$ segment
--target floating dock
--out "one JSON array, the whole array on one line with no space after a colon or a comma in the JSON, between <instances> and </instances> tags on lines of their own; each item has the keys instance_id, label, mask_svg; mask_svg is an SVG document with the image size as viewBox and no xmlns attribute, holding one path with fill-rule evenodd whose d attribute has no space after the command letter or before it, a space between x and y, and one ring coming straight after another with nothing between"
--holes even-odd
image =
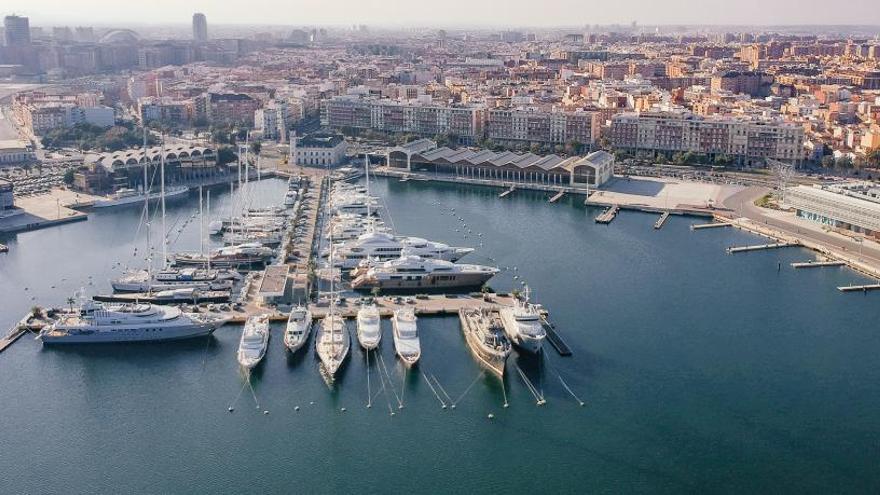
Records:
<instances>
[{"instance_id":1,"label":"floating dock","mask_svg":"<svg viewBox=\"0 0 880 495\"><path fill-rule=\"evenodd\" d=\"M797 269L804 268L833 267L845 266L844 261L808 261L806 262L799 262L791 263L792 267Z\"/></svg>"},{"instance_id":2,"label":"floating dock","mask_svg":"<svg viewBox=\"0 0 880 495\"><path fill-rule=\"evenodd\" d=\"M730 227L733 224L726 222L711 222L713 223L693 224L691 226L691 230L698 230L714 228Z\"/></svg>"},{"instance_id":3,"label":"floating dock","mask_svg":"<svg viewBox=\"0 0 880 495\"><path fill-rule=\"evenodd\" d=\"M608 208L602 213L595 217L595 222L603 224L610 224L614 220L620 209L620 207L615 205Z\"/></svg>"},{"instance_id":4,"label":"floating dock","mask_svg":"<svg viewBox=\"0 0 880 495\"><path fill-rule=\"evenodd\" d=\"M547 339L559 354L561 356L571 356L572 352L568 345L564 341L561 336L556 330L554 325L545 319L542 319L542 324L547 335Z\"/></svg>"},{"instance_id":5,"label":"floating dock","mask_svg":"<svg viewBox=\"0 0 880 495\"><path fill-rule=\"evenodd\" d=\"M654 225L654 229L657 230L661 229L669 217L670 213L665 211L655 223Z\"/></svg>"},{"instance_id":6,"label":"floating dock","mask_svg":"<svg viewBox=\"0 0 880 495\"><path fill-rule=\"evenodd\" d=\"M728 247L727 250L728 254L754 251L775 249L800 246L800 244L796 242L781 242L777 243L736 247Z\"/></svg>"},{"instance_id":7,"label":"floating dock","mask_svg":"<svg viewBox=\"0 0 880 495\"><path fill-rule=\"evenodd\" d=\"M842 292L865 292L877 290L880 290L880 283L875 284L858 285L850 286L844 286L838 287L838 290Z\"/></svg>"},{"instance_id":8,"label":"floating dock","mask_svg":"<svg viewBox=\"0 0 880 495\"><path fill-rule=\"evenodd\" d=\"M554 203L556 202L564 196L565 192L566 191L560 191L552 197L549 201L550 203Z\"/></svg>"},{"instance_id":9,"label":"floating dock","mask_svg":"<svg viewBox=\"0 0 880 495\"><path fill-rule=\"evenodd\" d=\"M499 194L498 198L503 198L512 193L515 191L515 186L510 186L510 188L503 192Z\"/></svg>"}]
</instances>

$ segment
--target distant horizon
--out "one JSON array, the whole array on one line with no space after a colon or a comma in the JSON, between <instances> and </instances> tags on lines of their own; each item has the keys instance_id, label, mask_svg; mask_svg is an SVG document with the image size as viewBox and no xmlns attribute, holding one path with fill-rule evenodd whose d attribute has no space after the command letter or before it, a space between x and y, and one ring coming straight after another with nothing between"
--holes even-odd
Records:
<instances>
[{"instance_id":1,"label":"distant horizon","mask_svg":"<svg viewBox=\"0 0 880 495\"><path fill-rule=\"evenodd\" d=\"M661 27L811 27L840 28L855 27L880 29L880 12L874 0L850 0L844 9L819 8L827 5L816 1L780 0L770 3L759 0L682 0L663 2L648 0L618 0L613 9L602 8L606 3L572 0L546 0L540 4L525 0L508 0L501 2L469 2L465 0L445 0L427 16L407 0L377 0L368 2L341 0L330 4L316 0L296 0L289 2L274 0L252 0L244 10L237 5L201 0L156 0L148 4L122 4L105 0L77 0L58 5L54 0L10 0L3 6L3 15L16 14L29 17L34 26L92 25L97 26L140 25L151 26L189 24L193 13L200 12L206 15L209 26L300 26L343 27L362 24L378 28L485 28L489 29L508 28L530 29L581 28L588 26L630 26L635 21L638 26Z\"/></svg>"}]
</instances>

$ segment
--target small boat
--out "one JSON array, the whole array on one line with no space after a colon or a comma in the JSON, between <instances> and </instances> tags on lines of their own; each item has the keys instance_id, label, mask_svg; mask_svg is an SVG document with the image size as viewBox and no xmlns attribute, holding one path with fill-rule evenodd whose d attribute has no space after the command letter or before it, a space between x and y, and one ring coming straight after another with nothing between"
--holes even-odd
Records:
<instances>
[{"instance_id":1,"label":"small boat","mask_svg":"<svg viewBox=\"0 0 880 495\"><path fill-rule=\"evenodd\" d=\"M506 360L511 350L511 345L504 333L501 322L496 318L480 309L461 309L459 313L462 331L469 349L480 364L500 378L503 378Z\"/></svg>"},{"instance_id":2,"label":"small boat","mask_svg":"<svg viewBox=\"0 0 880 495\"><path fill-rule=\"evenodd\" d=\"M270 336L268 315L257 315L249 318L245 323L241 338L237 356L238 361L241 366L247 369L252 369L264 358L268 345L269 336Z\"/></svg>"},{"instance_id":3,"label":"small boat","mask_svg":"<svg viewBox=\"0 0 880 495\"><path fill-rule=\"evenodd\" d=\"M395 348L397 354L407 367L415 365L419 359L421 354L420 343L417 327L417 320L413 308L405 307L395 311L392 319L393 337Z\"/></svg>"},{"instance_id":4,"label":"small boat","mask_svg":"<svg viewBox=\"0 0 880 495\"><path fill-rule=\"evenodd\" d=\"M381 321L379 311L375 304L365 304L358 310L357 317L357 337L360 344L367 351L372 350L377 348L381 339Z\"/></svg>"},{"instance_id":5,"label":"small boat","mask_svg":"<svg viewBox=\"0 0 880 495\"><path fill-rule=\"evenodd\" d=\"M284 336L284 344L291 352L295 352L301 348L309 338L312 322L312 315L309 309L305 306L300 305L292 309L289 316Z\"/></svg>"}]
</instances>

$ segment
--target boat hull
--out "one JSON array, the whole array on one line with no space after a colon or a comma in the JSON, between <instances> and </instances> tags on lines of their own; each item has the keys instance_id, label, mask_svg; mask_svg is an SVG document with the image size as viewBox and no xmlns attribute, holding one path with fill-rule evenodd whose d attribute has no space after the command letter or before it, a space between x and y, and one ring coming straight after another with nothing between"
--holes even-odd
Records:
<instances>
[{"instance_id":1,"label":"boat hull","mask_svg":"<svg viewBox=\"0 0 880 495\"><path fill-rule=\"evenodd\" d=\"M487 370L491 372L499 378L503 380L508 353L494 352L481 345L479 334L476 325L481 324L475 317L471 316L465 309L459 312L461 324L461 328L465 338L468 349L480 365Z\"/></svg>"},{"instance_id":2,"label":"boat hull","mask_svg":"<svg viewBox=\"0 0 880 495\"><path fill-rule=\"evenodd\" d=\"M87 334L55 334L51 333L43 334L39 337L44 345L88 344L103 343L161 342L187 339L210 335L219 325L211 323L205 323L177 328L169 328L150 331L144 329L113 332L109 331L95 332Z\"/></svg>"},{"instance_id":3,"label":"boat hull","mask_svg":"<svg viewBox=\"0 0 880 495\"><path fill-rule=\"evenodd\" d=\"M142 204L146 198L141 193L140 195L117 199L99 200L94 203L93 208L104 208L129 205L134 204ZM187 187L182 189L176 190L170 192L166 191L165 196L166 200L172 199L186 195L188 191ZM157 193L152 193L148 196L150 201L155 201L160 199L160 195Z\"/></svg>"}]
</instances>

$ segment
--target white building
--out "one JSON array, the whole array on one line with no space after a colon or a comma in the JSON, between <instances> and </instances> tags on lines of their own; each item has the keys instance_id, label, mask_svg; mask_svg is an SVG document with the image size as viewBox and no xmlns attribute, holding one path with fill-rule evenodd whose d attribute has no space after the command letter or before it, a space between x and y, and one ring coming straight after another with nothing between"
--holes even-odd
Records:
<instances>
[{"instance_id":1,"label":"white building","mask_svg":"<svg viewBox=\"0 0 880 495\"><path fill-rule=\"evenodd\" d=\"M785 204L795 209L798 216L837 228L859 232L880 239L880 186L869 183L848 183L843 184L820 186L799 186L787 188L785 192Z\"/></svg>"},{"instance_id":2,"label":"white building","mask_svg":"<svg viewBox=\"0 0 880 495\"><path fill-rule=\"evenodd\" d=\"M32 148L27 142L20 140L0 140L0 166L24 163L36 160L36 156Z\"/></svg>"},{"instance_id":3,"label":"white building","mask_svg":"<svg viewBox=\"0 0 880 495\"><path fill-rule=\"evenodd\" d=\"M341 136L335 135L316 135L302 138L295 138L292 153L295 165L312 166L337 166L342 164L345 159L345 153L347 149L347 143Z\"/></svg>"}]
</instances>

